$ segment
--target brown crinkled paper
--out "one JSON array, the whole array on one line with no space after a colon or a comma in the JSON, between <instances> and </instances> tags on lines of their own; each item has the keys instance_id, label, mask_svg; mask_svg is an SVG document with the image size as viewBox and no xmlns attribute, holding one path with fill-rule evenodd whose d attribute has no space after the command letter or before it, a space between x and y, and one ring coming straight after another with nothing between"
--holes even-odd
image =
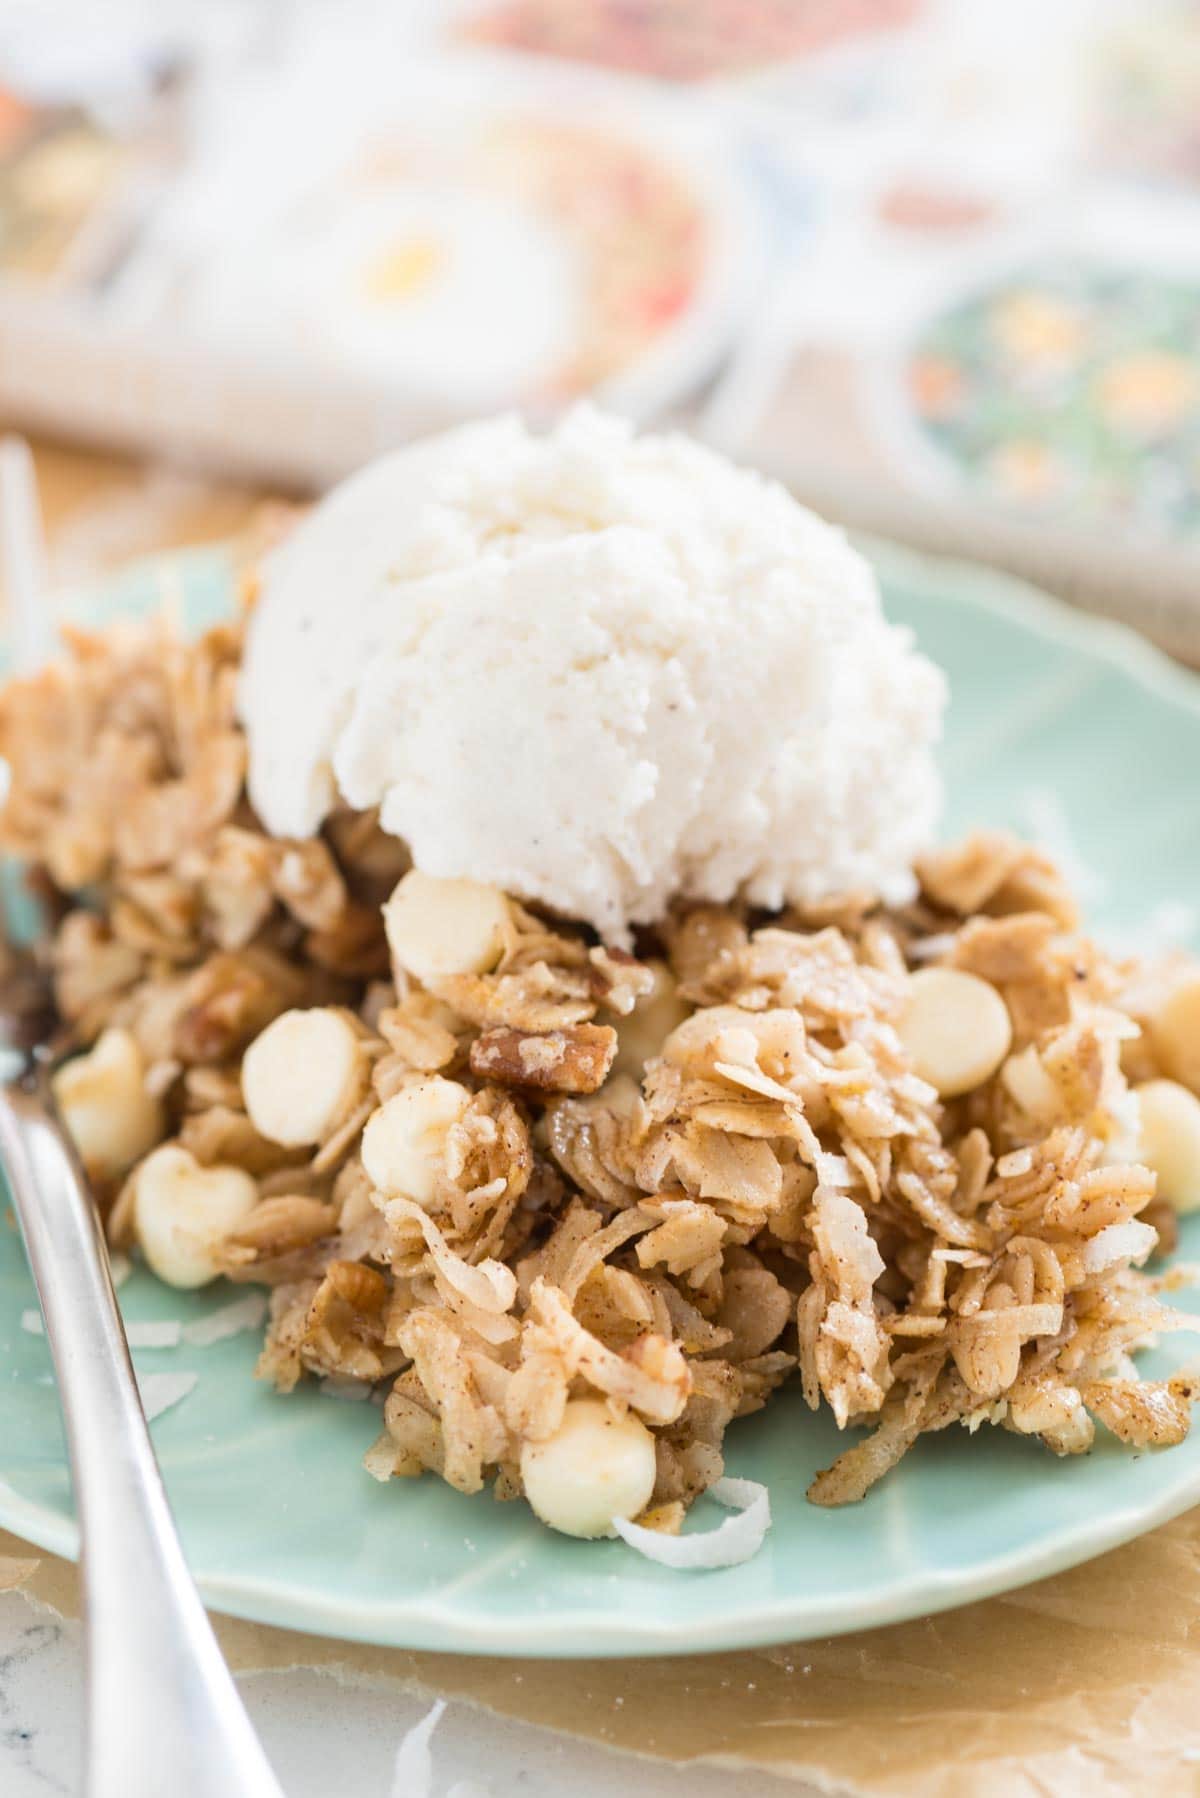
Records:
<instances>
[{"instance_id":1,"label":"brown crinkled paper","mask_svg":"<svg viewBox=\"0 0 1200 1798\"><path fill-rule=\"evenodd\" d=\"M823 1791L905 1798L1109 1798L1117 1793L1192 1798L1200 1791L1200 1509L1101 1559L1007 1596L920 1621L829 1640L734 1654L633 1661L540 1662L451 1656L374 1648L218 1618L223 1650L237 1672L316 1667L344 1680L396 1681L532 1723L678 1763L698 1762L810 1781ZM76 1568L0 1532L0 1590L17 1588L63 1615L78 1615Z\"/></svg>"}]
</instances>

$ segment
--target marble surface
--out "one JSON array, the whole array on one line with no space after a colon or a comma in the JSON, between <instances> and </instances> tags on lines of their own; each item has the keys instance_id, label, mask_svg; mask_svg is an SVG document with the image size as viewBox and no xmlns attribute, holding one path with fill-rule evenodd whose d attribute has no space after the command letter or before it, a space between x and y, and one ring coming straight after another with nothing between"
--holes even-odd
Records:
<instances>
[{"instance_id":1,"label":"marble surface","mask_svg":"<svg viewBox=\"0 0 1200 1798\"><path fill-rule=\"evenodd\" d=\"M713 1769L678 1768L598 1747L459 1704L449 1704L433 1737L433 1798L571 1798L742 1798L752 1788L756 1798L817 1798L811 1786ZM239 1681L251 1715L290 1798L408 1798L392 1788L396 1748L406 1730L428 1712L428 1704L390 1686L347 1686L316 1670L250 1674ZM5 1798L74 1798L80 1790L80 1738L83 1693L80 1625L45 1614L17 1591L0 1596L0 1793Z\"/></svg>"}]
</instances>

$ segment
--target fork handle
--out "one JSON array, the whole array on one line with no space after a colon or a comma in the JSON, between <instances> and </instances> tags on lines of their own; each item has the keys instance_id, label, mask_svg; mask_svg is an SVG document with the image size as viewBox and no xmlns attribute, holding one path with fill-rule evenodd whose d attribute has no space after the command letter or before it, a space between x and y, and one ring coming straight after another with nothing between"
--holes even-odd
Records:
<instances>
[{"instance_id":1,"label":"fork handle","mask_svg":"<svg viewBox=\"0 0 1200 1798\"><path fill-rule=\"evenodd\" d=\"M239 1697L185 1562L142 1411L98 1216L76 1157L43 1092L31 1081L0 1087L0 1147L43 1311L65 1424L80 1536L86 1607L87 1710L85 1791L90 1798L251 1798L284 1798Z\"/></svg>"}]
</instances>

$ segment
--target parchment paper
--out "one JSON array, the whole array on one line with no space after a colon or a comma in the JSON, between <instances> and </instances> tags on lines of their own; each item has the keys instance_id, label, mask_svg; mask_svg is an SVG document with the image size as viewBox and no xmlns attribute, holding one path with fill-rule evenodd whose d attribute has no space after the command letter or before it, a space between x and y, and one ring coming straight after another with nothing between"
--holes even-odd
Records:
<instances>
[{"instance_id":1,"label":"parchment paper","mask_svg":"<svg viewBox=\"0 0 1200 1798\"><path fill-rule=\"evenodd\" d=\"M823 1790L906 1798L1114 1798L1118 1794L1195 1798L1200 1782L1200 1510L1094 1562L1013 1594L922 1621L835 1639L755 1652L654 1660L569 1662L491 1660L371 1648L223 1618L216 1621L225 1654L238 1672L316 1667L346 1681L397 1682L614 1746L679 1762L702 1762L811 1781ZM76 1568L0 1531L0 1590L16 1588L64 1616L79 1614Z\"/></svg>"}]
</instances>

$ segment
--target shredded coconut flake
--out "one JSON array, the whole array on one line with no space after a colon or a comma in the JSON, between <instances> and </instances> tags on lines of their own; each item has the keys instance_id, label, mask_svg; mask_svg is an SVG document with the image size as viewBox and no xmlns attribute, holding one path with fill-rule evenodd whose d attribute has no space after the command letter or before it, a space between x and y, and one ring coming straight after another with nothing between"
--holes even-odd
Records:
<instances>
[{"instance_id":1,"label":"shredded coconut flake","mask_svg":"<svg viewBox=\"0 0 1200 1798\"><path fill-rule=\"evenodd\" d=\"M267 1313L267 1300L264 1293L252 1292L184 1325L182 1329L182 1339L192 1346L207 1347L243 1332L258 1330Z\"/></svg>"},{"instance_id":2,"label":"shredded coconut flake","mask_svg":"<svg viewBox=\"0 0 1200 1798\"><path fill-rule=\"evenodd\" d=\"M128 1256L119 1252L111 1252L109 1258L109 1267L110 1275L114 1289L119 1290L125 1283L131 1275L133 1266L132 1262Z\"/></svg>"},{"instance_id":3,"label":"shredded coconut flake","mask_svg":"<svg viewBox=\"0 0 1200 1798\"><path fill-rule=\"evenodd\" d=\"M373 1388L370 1383L349 1377L333 1375L325 1378L319 1382L319 1390L322 1396L336 1400L348 1402L363 1402L372 1396Z\"/></svg>"},{"instance_id":4,"label":"shredded coconut flake","mask_svg":"<svg viewBox=\"0 0 1200 1798\"><path fill-rule=\"evenodd\" d=\"M145 1372L137 1370L137 1382L144 1412L149 1423L188 1396L197 1383L198 1376L192 1372Z\"/></svg>"},{"instance_id":5,"label":"shredded coconut flake","mask_svg":"<svg viewBox=\"0 0 1200 1798\"><path fill-rule=\"evenodd\" d=\"M620 1519L614 1520L614 1528L627 1544L652 1560L677 1569L708 1570L738 1565L752 1558L761 1546L771 1522L768 1488L757 1481L726 1477L717 1481L709 1490L710 1497L736 1513L709 1532L672 1537Z\"/></svg>"},{"instance_id":6,"label":"shredded coconut flake","mask_svg":"<svg viewBox=\"0 0 1200 1798\"><path fill-rule=\"evenodd\" d=\"M398 1747L394 1769L391 1798L433 1798L433 1772L430 1739L447 1707L445 1700L435 1702L426 1716L406 1732Z\"/></svg>"},{"instance_id":7,"label":"shredded coconut flake","mask_svg":"<svg viewBox=\"0 0 1200 1798\"><path fill-rule=\"evenodd\" d=\"M125 1326L126 1339L131 1349L163 1349L177 1347L181 1338L181 1323L177 1320L159 1321L126 1321Z\"/></svg>"},{"instance_id":8,"label":"shredded coconut flake","mask_svg":"<svg viewBox=\"0 0 1200 1798\"><path fill-rule=\"evenodd\" d=\"M44 1336L44 1326L42 1316L39 1310L31 1308L23 1311L21 1317L20 1324L23 1331L31 1335Z\"/></svg>"},{"instance_id":9,"label":"shredded coconut flake","mask_svg":"<svg viewBox=\"0 0 1200 1798\"><path fill-rule=\"evenodd\" d=\"M1094 1274L1122 1263L1138 1264L1150 1255L1157 1243L1157 1233L1152 1226L1134 1219L1102 1228L1083 1248L1083 1264L1088 1273Z\"/></svg>"}]
</instances>

